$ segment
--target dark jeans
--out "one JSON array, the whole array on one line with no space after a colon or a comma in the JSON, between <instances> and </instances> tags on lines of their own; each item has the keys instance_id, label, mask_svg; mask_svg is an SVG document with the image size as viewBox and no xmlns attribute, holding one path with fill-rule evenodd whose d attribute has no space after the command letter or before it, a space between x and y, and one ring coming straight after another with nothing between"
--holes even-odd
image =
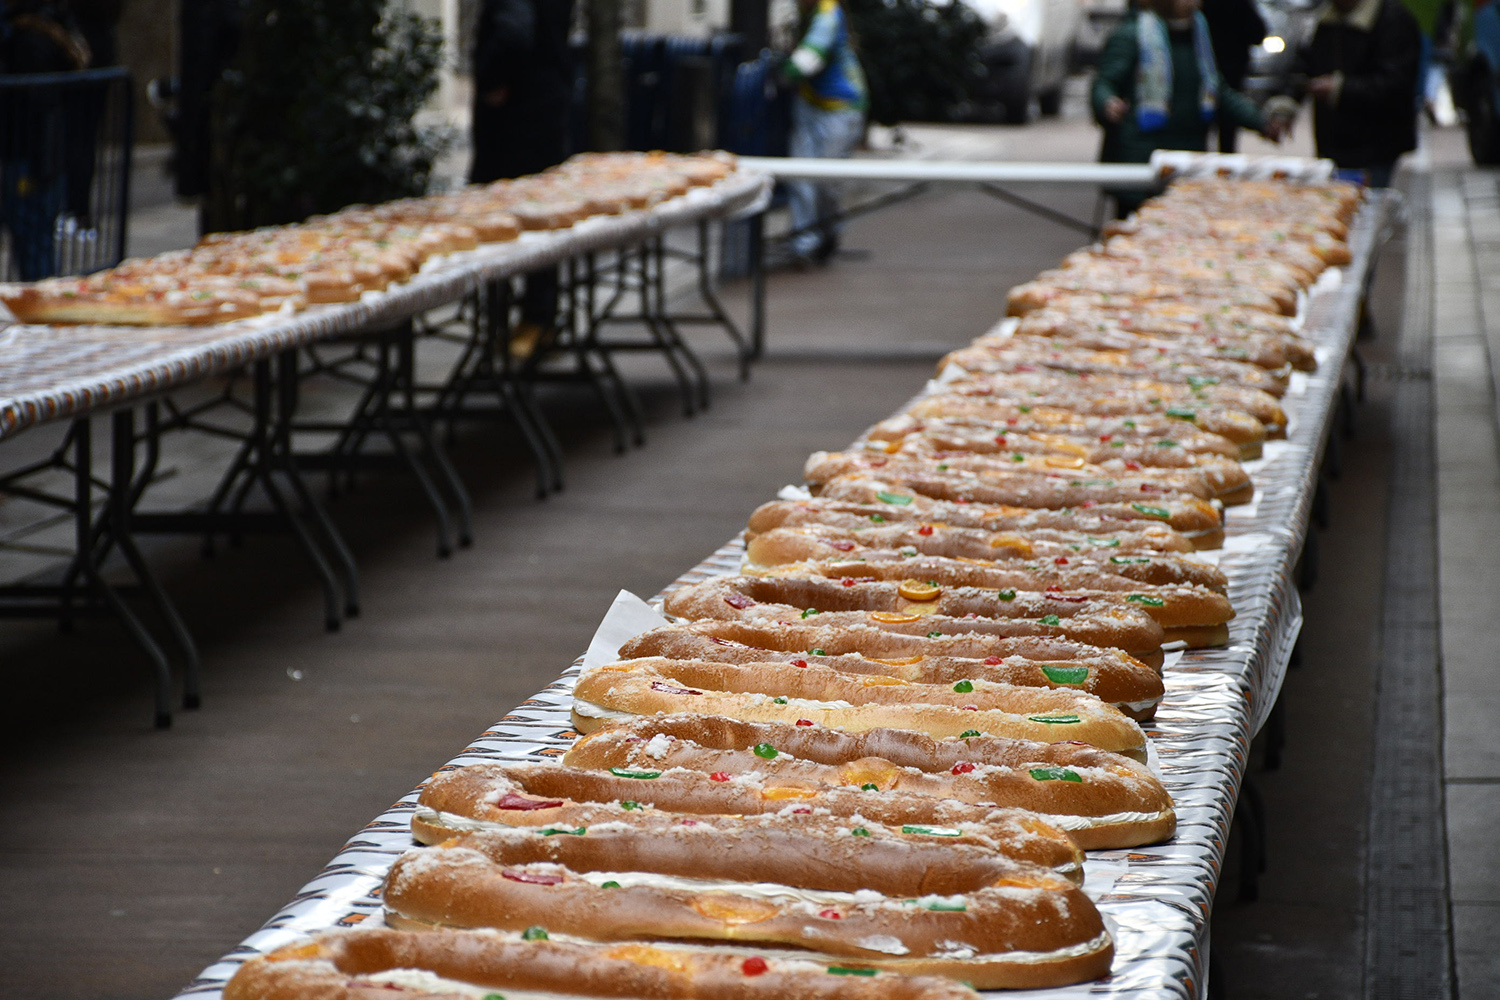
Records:
<instances>
[{"instance_id":1,"label":"dark jeans","mask_svg":"<svg viewBox=\"0 0 1500 1000\"><path fill-rule=\"evenodd\" d=\"M20 279L27 281L39 280L56 274L55 230L57 219L62 212L66 191L66 178L61 173L48 177L38 176L29 161L17 159L0 163L0 223L11 233L12 253Z\"/></svg>"}]
</instances>

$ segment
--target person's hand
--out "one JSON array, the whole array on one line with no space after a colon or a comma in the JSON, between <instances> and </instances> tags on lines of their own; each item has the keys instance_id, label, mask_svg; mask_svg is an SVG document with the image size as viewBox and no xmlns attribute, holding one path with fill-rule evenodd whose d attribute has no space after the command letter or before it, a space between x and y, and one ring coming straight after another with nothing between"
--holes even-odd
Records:
<instances>
[{"instance_id":1,"label":"person's hand","mask_svg":"<svg viewBox=\"0 0 1500 1000\"><path fill-rule=\"evenodd\" d=\"M1278 144L1290 134L1292 121L1289 117L1279 114L1273 114L1267 117L1266 125L1262 133L1267 139Z\"/></svg>"},{"instance_id":2,"label":"person's hand","mask_svg":"<svg viewBox=\"0 0 1500 1000\"><path fill-rule=\"evenodd\" d=\"M481 97L484 104L491 107L501 107L508 101L509 95L509 88L505 86L499 86L484 93Z\"/></svg>"},{"instance_id":3,"label":"person's hand","mask_svg":"<svg viewBox=\"0 0 1500 1000\"><path fill-rule=\"evenodd\" d=\"M1335 97L1339 89L1339 78L1331 73L1310 78L1307 83L1307 92L1314 98L1325 103L1332 101Z\"/></svg>"},{"instance_id":4,"label":"person's hand","mask_svg":"<svg viewBox=\"0 0 1500 1000\"><path fill-rule=\"evenodd\" d=\"M1123 120L1129 109L1127 102L1118 96L1109 96L1103 104L1103 117L1111 124L1116 124Z\"/></svg>"}]
</instances>

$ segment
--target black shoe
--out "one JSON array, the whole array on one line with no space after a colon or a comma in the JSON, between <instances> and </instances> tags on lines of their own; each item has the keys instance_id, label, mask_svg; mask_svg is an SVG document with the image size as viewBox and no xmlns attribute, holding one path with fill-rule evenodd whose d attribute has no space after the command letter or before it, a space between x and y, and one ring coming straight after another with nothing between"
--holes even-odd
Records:
<instances>
[{"instance_id":1,"label":"black shoe","mask_svg":"<svg viewBox=\"0 0 1500 1000\"><path fill-rule=\"evenodd\" d=\"M839 252L840 239L835 234L824 237L812 254L812 260L819 264L825 264Z\"/></svg>"}]
</instances>

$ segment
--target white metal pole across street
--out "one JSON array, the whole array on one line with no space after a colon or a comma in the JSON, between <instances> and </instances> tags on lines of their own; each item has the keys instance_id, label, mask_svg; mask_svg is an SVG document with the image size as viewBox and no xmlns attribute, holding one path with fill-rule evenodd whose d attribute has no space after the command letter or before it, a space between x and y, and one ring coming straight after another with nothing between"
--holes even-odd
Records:
<instances>
[{"instance_id":1,"label":"white metal pole across street","mask_svg":"<svg viewBox=\"0 0 1500 1000\"><path fill-rule=\"evenodd\" d=\"M1158 170L1149 164L942 161L927 160L837 159L740 156L737 161L742 167L771 174L779 178L827 180L915 181L963 183L1072 183L1109 186L1118 189L1154 190L1160 183Z\"/></svg>"}]
</instances>

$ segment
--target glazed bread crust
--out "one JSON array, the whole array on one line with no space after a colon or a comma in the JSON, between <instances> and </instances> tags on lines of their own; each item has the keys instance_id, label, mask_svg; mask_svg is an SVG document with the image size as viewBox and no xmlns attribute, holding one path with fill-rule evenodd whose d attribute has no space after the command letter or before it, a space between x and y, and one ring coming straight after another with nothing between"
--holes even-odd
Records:
<instances>
[{"instance_id":1,"label":"glazed bread crust","mask_svg":"<svg viewBox=\"0 0 1500 1000\"><path fill-rule=\"evenodd\" d=\"M1165 639L1161 627L1147 613L1127 604L1110 604L1089 600L1077 602L1042 593L1006 592L968 587L946 588L932 600L913 600L901 595L901 585L890 582L862 582L852 579L720 576L681 587L665 597L666 613L691 620L707 618L779 622L805 621L816 612L822 624L838 626L867 625L913 635L981 633L1010 637L1066 638L1101 647L1121 649L1133 655L1156 652Z\"/></svg>"},{"instance_id":2,"label":"glazed bread crust","mask_svg":"<svg viewBox=\"0 0 1500 1000\"><path fill-rule=\"evenodd\" d=\"M972 729L1030 740L1077 739L1111 751L1142 752L1146 740L1138 725L1114 707L1085 692L1031 688L966 680L953 685L918 684L880 675L849 675L828 668L775 663L731 664L703 661L650 658L607 664L584 672L575 686L574 723L581 732L590 732L618 715L652 715L692 711L757 721L795 722L799 719L856 730L882 727L909 728L939 736L955 736Z\"/></svg>"},{"instance_id":3,"label":"glazed bread crust","mask_svg":"<svg viewBox=\"0 0 1500 1000\"><path fill-rule=\"evenodd\" d=\"M1087 524L1105 518L1176 529L1198 548L1217 548L1224 542L1222 513L1209 502L1186 494L1153 495L1142 500L1053 509L1028 507L1003 499L1000 491L974 479L966 479L961 490L953 480L923 477L917 482L871 474L838 476L818 488L818 499L852 502L864 505L881 504L880 509L907 517L920 513L923 520L991 530L1018 530L1023 524L1085 530Z\"/></svg>"},{"instance_id":4,"label":"glazed bread crust","mask_svg":"<svg viewBox=\"0 0 1500 1000\"><path fill-rule=\"evenodd\" d=\"M451 982L484 989L525 990L615 1000L779 1000L791 996L820 1000L976 1000L973 991L950 978L886 976L829 975L826 964L775 957L764 958L765 971L746 972L745 955L633 942L608 946L553 940L530 941L491 931L443 930L421 933L372 928L326 934L309 943L289 946L245 963L225 988L224 1000L452 1000ZM410 969L436 977L430 989L380 975Z\"/></svg>"},{"instance_id":5,"label":"glazed bread crust","mask_svg":"<svg viewBox=\"0 0 1500 1000\"><path fill-rule=\"evenodd\" d=\"M1094 694L1139 721L1151 717L1165 690L1159 673L1121 651L1053 641L1031 645L1028 655L969 657L934 654L894 655L906 650L884 650L886 659L875 658L881 650L862 645L860 631L800 627L792 634L739 622L706 621L654 629L627 642L620 648L620 658L663 657L676 660L700 660L742 664L761 662L821 665L844 673L888 676L921 683L951 685L966 679L1044 688L1066 687ZM870 641L885 639L887 635L871 630ZM764 640L790 649L753 645ZM808 653L807 649L821 649L821 654ZM852 650L857 645L869 652Z\"/></svg>"},{"instance_id":6,"label":"glazed bread crust","mask_svg":"<svg viewBox=\"0 0 1500 1000\"><path fill-rule=\"evenodd\" d=\"M906 814L888 811L884 794L893 791L973 804L1029 809L1068 831L1083 849L1134 846L1169 838L1176 826L1171 797L1147 767L1121 755L1074 743L1046 744L988 736L946 740L907 730L878 729L855 734L825 727L744 722L721 717L685 714L644 718L606 728L577 741L562 760L571 767L658 770L668 775L678 768L728 776L749 775L768 783L816 788L849 787L870 793L859 814L892 825L902 825ZM775 757L755 753L753 747L775 747ZM906 809L899 801L888 808Z\"/></svg>"},{"instance_id":7,"label":"glazed bread crust","mask_svg":"<svg viewBox=\"0 0 1500 1000\"><path fill-rule=\"evenodd\" d=\"M385 883L386 918L394 927L491 927L506 930L548 925L591 940L608 941L639 937L797 947L877 966L907 960L990 989L1015 985L1007 970L1019 966L1035 972L1053 963L1072 971L1083 957L1091 979L1108 969L1109 938L1096 909L1077 886L1048 872L1009 860L986 846L957 837L897 838L876 827L855 835L847 825L744 823L661 823L654 829L594 829L580 835L518 830L473 833L399 858Z\"/></svg>"},{"instance_id":8,"label":"glazed bread crust","mask_svg":"<svg viewBox=\"0 0 1500 1000\"><path fill-rule=\"evenodd\" d=\"M931 524L935 530L961 532L980 550L1017 547L1018 540L1029 546L1043 545L1080 546L1080 551L1104 549L1119 552L1192 552L1196 547L1191 537L1154 518L1147 518L1128 505L1100 506L1066 514L1059 511L952 504L903 493L904 504L891 504L878 498L887 484L871 483L866 496L846 501L832 497L833 483L816 499L767 502L753 511L744 534L748 541L777 528L824 527L855 532L887 526L897 530L909 530ZM844 492L857 493L858 477L838 481ZM1207 506L1208 529L1217 529L1220 518Z\"/></svg>"},{"instance_id":9,"label":"glazed bread crust","mask_svg":"<svg viewBox=\"0 0 1500 1000\"><path fill-rule=\"evenodd\" d=\"M1193 584L1159 585L1144 584L1088 566L1026 565L978 565L974 561L936 556L903 557L897 552L860 559L832 559L816 562L783 564L755 574L770 577L818 577L895 582L916 581L948 587L1043 592L1054 600L1140 607L1166 630L1168 642L1173 640L1172 629L1224 625L1235 616L1226 594Z\"/></svg>"},{"instance_id":10,"label":"glazed bread crust","mask_svg":"<svg viewBox=\"0 0 1500 1000\"><path fill-rule=\"evenodd\" d=\"M438 773L423 787L412 823L414 837L423 844L438 843L467 832L502 827L585 829L602 824L649 828L691 817L722 824L744 817L767 816L792 827L833 816L868 826L882 822L859 811L870 803L868 794L852 788L782 784L751 775L715 776L680 768L651 779L623 777L606 770L588 770L550 764L520 764L485 762ZM882 796L886 824L892 830L933 825L961 830L970 840L987 844L1011 859L1049 869L1073 881L1081 881L1083 854L1068 833L1025 810L948 804L940 811L928 797L890 791Z\"/></svg>"}]
</instances>

